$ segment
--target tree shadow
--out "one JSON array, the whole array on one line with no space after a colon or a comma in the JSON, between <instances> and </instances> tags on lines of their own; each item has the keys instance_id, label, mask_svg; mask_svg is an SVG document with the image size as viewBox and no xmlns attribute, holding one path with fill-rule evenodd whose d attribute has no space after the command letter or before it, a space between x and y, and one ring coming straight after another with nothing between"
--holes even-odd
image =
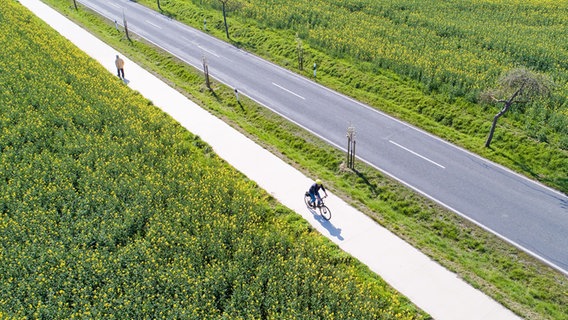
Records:
<instances>
[{"instance_id":1,"label":"tree shadow","mask_svg":"<svg viewBox=\"0 0 568 320\"><path fill-rule=\"evenodd\" d=\"M380 193L379 192L374 184L371 183L365 175L365 174L361 172L354 168L351 170L367 185L375 196L376 196Z\"/></svg>"},{"instance_id":2,"label":"tree shadow","mask_svg":"<svg viewBox=\"0 0 568 320\"><path fill-rule=\"evenodd\" d=\"M246 112L246 111L243 106L241 102L239 101L238 100L238 104L242 112L243 111L245 114Z\"/></svg>"},{"instance_id":3,"label":"tree shadow","mask_svg":"<svg viewBox=\"0 0 568 320\"><path fill-rule=\"evenodd\" d=\"M207 89L216 101L217 102L221 102L221 97L214 91L212 87L211 87L207 88Z\"/></svg>"},{"instance_id":4,"label":"tree shadow","mask_svg":"<svg viewBox=\"0 0 568 320\"><path fill-rule=\"evenodd\" d=\"M496 152L500 152L497 154L511 161L514 165L521 170L519 174L522 176L526 175L530 178L540 183L555 189L564 195L567 195L566 190L568 190L568 178L561 178L555 177L549 178L543 177L539 174L533 171L529 165L521 161L517 161L507 154L494 149L490 147L490 149ZM564 200L559 198L563 208L568 208L568 202ZM532 189L537 190L533 185L527 182L523 182L523 184ZM496 171L503 175L506 173L500 171ZM512 172L518 172L520 171L514 170Z\"/></svg>"},{"instance_id":5,"label":"tree shadow","mask_svg":"<svg viewBox=\"0 0 568 320\"><path fill-rule=\"evenodd\" d=\"M556 189L565 194L567 194L568 186L568 178L560 177L544 177L540 174L534 171L532 166L530 165L530 161L524 161L523 157L520 157L520 159L515 159L507 154L506 152L501 152L490 147L490 149L500 156L505 158L510 161L511 161L514 166L513 171L521 170L520 173L528 176L533 179L549 186ZM515 167L519 169L514 169Z\"/></svg>"},{"instance_id":6,"label":"tree shadow","mask_svg":"<svg viewBox=\"0 0 568 320\"><path fill-rule=\"evenodd\" d=\"M239 49L243 49L244 50L246 44L244 42L230 38L228 41L230 43L234 46Z\"/></svg>"},{"instance_id":7,"label":"tree shadow","mask_svg":"<svg viewBox=\"0 0 568 320\"><path fill-rule=\"evenodd\" d=\"M561 207L568 210L568 201L566 200L561 199L560 202Z\"/></svg>"},{"instance_id":8,"label":"tree shadow","mask_svg":"<svg viewBox=\"0 0 568 320\"><path fill-rule=\"evenodd\" d=\"M175 13L171 12L168 10L160 10L162 11L158 12L167 18L171 20L176 20L177 16Z\"/></svg>"},{"instance_id":9,"label":"tree shadow","mask_svg":"<svg viewBox=\"0 0 568 320\"><path fill-rule=\"evenodd\" d=\"M540 180L544 183L552 186L563 194L568 196L568 178L552 177L553 178L544 179Z\"/></svg>"}]
</instances>

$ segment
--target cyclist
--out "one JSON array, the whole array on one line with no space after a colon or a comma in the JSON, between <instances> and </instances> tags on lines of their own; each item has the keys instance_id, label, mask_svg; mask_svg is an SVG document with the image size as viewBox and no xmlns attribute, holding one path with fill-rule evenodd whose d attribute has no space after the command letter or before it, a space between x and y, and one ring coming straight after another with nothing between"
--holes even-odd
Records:
<instances>
[{"instance_id":1,"label":"cyclist","mask_svg":"<svg viewBox=\"0 0 568 320\"><path fill-rule=\"evenodd\" d=\"M316 205L315 201L317 197L318 201L317 205L320 205L322 200L320 195L319 194L319 190L321 189L324 193L327 198L327 193L320 179L317 179L313 185L309 188L309 194L311 199L310 202L310 206L314 207Z\"/></svg>"}]
</instances>

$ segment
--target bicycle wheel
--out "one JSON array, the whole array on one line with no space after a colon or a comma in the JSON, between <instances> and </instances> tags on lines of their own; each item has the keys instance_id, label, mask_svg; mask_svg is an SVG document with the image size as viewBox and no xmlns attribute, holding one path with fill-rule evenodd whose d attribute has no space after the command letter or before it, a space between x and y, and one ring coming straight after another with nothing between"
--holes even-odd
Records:
<instances>
[{"instance_id":1,"label":"bicycle wheel","mask_svg":"<svg viewBox=\"0 0 568 320\"><path fill-rule=\"evenodd\" d=\"M327 206L323 205L320 208L320 215L326 220L330 220L331 218L331 212Z\"/></svg>"},{"instance_id":2,"label":"bicycle wheel","mask_svg":"<svg viewBox=\"0 0 568 320\"><path fill-rule=\"evenodd\" d=\"M311 208L310 203L309 203L311 199L311 198L307 192L304 197L304 199L305 203L308 208Z\"/></svg>"}]
</instances>

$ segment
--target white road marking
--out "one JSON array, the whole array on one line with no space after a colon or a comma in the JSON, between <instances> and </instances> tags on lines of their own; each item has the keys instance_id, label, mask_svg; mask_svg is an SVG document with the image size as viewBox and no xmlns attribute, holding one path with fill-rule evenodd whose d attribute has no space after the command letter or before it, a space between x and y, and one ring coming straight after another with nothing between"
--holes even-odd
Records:
<instances>
[{"instance_id":1,"label":"white road marking","mask_svg":"<svg viewBox=\"0 0 568 320\"><path fill-rule=\"evenodd\" d=\"M203 47L199 45L197 45L198 47L199 48L204 51L208 53L217 57L221 57L219 55L214 52Z\"/></svg>"},{"instance_id":2,"label":"white road marking","mask_svg":"<svg viewBox=\"0 0 568 320\"><path fill-rule=\"evenodd\" d=\"M145 20L145 22L151 25L156 28L161 29L162 29L162 27L151 22L147 20Z\"/></svg>"},{"instance_id":3,"label":"white road marking","mask_svg":"<svg viewBox=\"0 0 568 320\"><path fill-rule=\"evenodd\" d=\"M305 100L305 98L285 88L273 82L272 84L275 86L276 86L281 89L302 99Z\"/></svg>"},{"instance_id":4,"label":"white road marking","mask_svg":"<svg viewBox=\"0 0 568 320\"><path fill-rule=\"evenodd\" d=\"M417 156L439 167L443 169L445 169L445 167L435 162L430 159L419 154L397 143L391 140L388 141L400 148L409 152L416 156Z\"/></svg>"},{"instance_id":5,"label":"white road marking","mask_svg":"<svg viewBox=\"0 0 568 320\"><path fill-rule=\"evenodd\" d=\"M121 6L112 2L109 2L109 4L115 7L120 9L124 9L125 8Z\"/></svg>"}]
</instances>

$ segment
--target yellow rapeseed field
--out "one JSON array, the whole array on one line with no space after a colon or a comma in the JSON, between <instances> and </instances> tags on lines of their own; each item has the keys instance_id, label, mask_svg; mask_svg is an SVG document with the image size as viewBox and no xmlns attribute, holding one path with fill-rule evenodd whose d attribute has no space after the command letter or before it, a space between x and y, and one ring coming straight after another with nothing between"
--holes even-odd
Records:
<instances>
[{"instance_id":1,"label":"yellow rapeseed field","mask_svg":"<svg viewBox=\"0 0 568 320\"><path fill-rule=\"evenodd\" d=\"M209 147L139 95L129 90L123 83L42 23L15 1L0 1L0 172L0 317L4 318L193 319L421 319L427 317L378 278L311 229L296 215L282 208L276 210L265 193L214 155Z\"/></svg>"}]
</instances>

